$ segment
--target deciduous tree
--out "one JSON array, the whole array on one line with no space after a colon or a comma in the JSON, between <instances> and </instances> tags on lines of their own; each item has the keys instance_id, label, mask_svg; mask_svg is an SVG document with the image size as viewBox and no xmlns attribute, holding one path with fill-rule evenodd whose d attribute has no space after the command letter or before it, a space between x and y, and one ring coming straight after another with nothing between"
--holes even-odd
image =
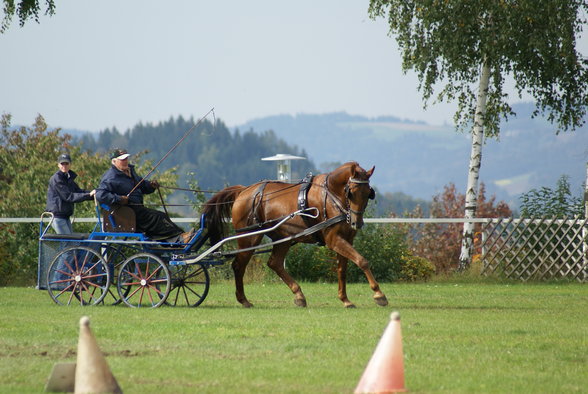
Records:
<instances>
[{"instance_id":1,"label":"deciduous tree","mask_svg":"<svg viewBox=\"0 0 588 394\"><path fill-rule=\"evenodd\" d=\"M521 204L521 217L528 218L538 217L561 218L578 216L581 217L584 215L584 202L581 197L574 196L572 193L568 176L562 175L557 182L556 188L542 187L539 189L532 189L528 192L522 194L520 198Z\"/></svg>"},{"instance_id":2,"label":"deciduous tree","mask_svg":"<svg viewBox=\"0 0 588 394\"><path fill-rule=\"evenodd\" d=\"M4 0L3 13L3 18L0 27L0 33L4 33L9 27L15 14L18 15L19 22L21 27L25 24L26 21L32 18L38 23L39 21L39 13L41 10L40 0ZM46 7L45 14L49 15L53 15L55 11L55 7L54 0L45 0Z\"/></svg>"},{"instance_id":3,"label":"deciduous tree","mask_svg":"<svg viewBox=\"0 0 588 394\"><path fill-rule=\"evenodd\" d=\"M46 196L49 178L58 170L56 161L59 154L65 151L69 152L73 159L72 168L79 176L76 180L80 187L89 190L96 188L102 175L111 164L108 156L83 152L81 145L71 145L71 136L60 134L59 129L49 129L43 117L39 115L31 127L11 127L11 116L6 114L0 119L0 217L10 218L39 217L46 207ZM0 285L13 284L34 284L38 251L39 226L26 223L10 223L0 227L0 255L5 254L6 258L0 259ZM95 217L95 205L90 202L76 204L75 217ZM171 169L163 173L153 175L164 185L175 186L177 178ZM93 224L74 223L74 231L82 232L91 230ZM151 162L143 162L138 167L138 174L146 174L151 166ZM157 202L159 197L152 193L145 202ZM164 189L162 193L166 194L170 191ZM135 162L138 157L132 157Z\"/></svg>"},{"instance_id":4,"label":"deciduous tree","mask_svg":"<svg viewBox=\"0 0 588 394\"><path fill-rule=\"evenodd\" d=\"M474 218L477 206L478 182L484 136L497 137L500 130L500 121L514 114L508 102L509 97L504 87L506 79L511 77L519 97L526 93L532 96L536 104L535 116L541 114L557 126L557 132L577 128L583 124L588 104L588 61L576 51L576 40L582 29L588 7L588 0L370 0L369 12L372 18L384 17L388 19L391 34L395 35L402 54L404 71L415 70L418 76L425 103L432 97L436 88L440 87L436 101L457 101L458 106L454 118L458 129L472 128L472 145L465 208L465 218ZM464 270L470 264L473 241L473 224L465 223L459 267Z\"/></svg>"}]
</instances>

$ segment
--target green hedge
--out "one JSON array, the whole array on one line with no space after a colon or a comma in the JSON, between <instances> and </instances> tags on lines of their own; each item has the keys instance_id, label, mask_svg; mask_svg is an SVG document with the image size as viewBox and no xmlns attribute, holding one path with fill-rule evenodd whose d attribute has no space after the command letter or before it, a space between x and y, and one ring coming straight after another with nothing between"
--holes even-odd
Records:
<instances>
[{"instance_id":1,"label":"green hedge","mask_svg":"<svg viewBox=\"0 0 588 394\"><path fill-rule=\"evenodd\" d=\"M425 280L431 277L435 271L432 263L424 258L413 256L406 245L406 230L391 225L373 224L367 224L359 231L354 242L355 249L366 258L376 279L381 282ZM328 248L305 244L299 244L292 247L286 258L286 268L291 275L298 280L332 282L337 280L336 271L337 262L335 253ZM353 262L348 263L347 282L367 282L364 274Z\"/></svg>"}]
</instances>

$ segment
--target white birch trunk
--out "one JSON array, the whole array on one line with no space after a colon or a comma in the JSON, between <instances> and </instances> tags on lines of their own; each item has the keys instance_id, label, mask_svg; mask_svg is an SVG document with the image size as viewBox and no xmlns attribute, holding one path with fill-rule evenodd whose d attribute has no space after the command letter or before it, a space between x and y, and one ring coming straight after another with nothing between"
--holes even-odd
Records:
<instances>
[{"instance_id":1,"label":"white birch trunk","mask_svg":"<svg viewBox=\"0 0 588 394\"><path fill-rule=\"evenodd\" d=\"M472 133L472 142L467 185L465 199L465 211L464 218L471 219L475 217L477 205L479 174L481 164L482 152L482 148L484 137L484 116L486 109L486 105L490 72L490 68L487 62L484 61L481 72L474 122ZM468 222L464 222L462 243L458 269L460 271L467 269L471 263L473 247L474 231L474 223Z\"/></svg>"}]
</instances>

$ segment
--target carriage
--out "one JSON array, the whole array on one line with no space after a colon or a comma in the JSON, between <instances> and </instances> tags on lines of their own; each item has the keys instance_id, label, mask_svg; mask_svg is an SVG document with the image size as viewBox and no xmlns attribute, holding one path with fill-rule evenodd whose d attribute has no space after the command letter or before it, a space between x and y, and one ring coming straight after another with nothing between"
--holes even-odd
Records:
<instances>
[{"instance_id":1,"label":"carriage","mask_svg":"<svg viewBox=\"0 0 588 394\"><path fill-rule=\"evenodd\" d=\"M365 273L377 304L386 305L387 301L369 269L367 262L351 245L357 229L363 224L363 216L368 200L375 195L368 182L373 170L365 171L356 162L349 162L332 172L291 184L275 181L263 181L250 186L231 186L219 192L205 203L199 226L191 239L184 243L172 243L153 240L135 231L134 211L126 206L110 206L96 203L97 223L91 233L53 234L49 232L52 215L46 212L41 216L39 242L38 289L47 291L54 302L63 305L125 304L131 307L158 307L164 305L197 307L205 300L210 288L209 268L223 264L228 259L233 258L237 300L245 307L253 306L244 295L243 274L253 253L266 249L272 249L268 264L295 294L295 305L306 306L306 300L299 286L284 268L284 257L291 245L300 242L324 244L338 254L339 297L346 307L354 306L347 298L345 287L345 273L348 258L357 264ZM224 226L231 221L236 235L225 236ZM223 250L222 246L231 241L237 241L237 250ZM271 241L261 242L266 235Z\"/></svg>"}]
</instances>

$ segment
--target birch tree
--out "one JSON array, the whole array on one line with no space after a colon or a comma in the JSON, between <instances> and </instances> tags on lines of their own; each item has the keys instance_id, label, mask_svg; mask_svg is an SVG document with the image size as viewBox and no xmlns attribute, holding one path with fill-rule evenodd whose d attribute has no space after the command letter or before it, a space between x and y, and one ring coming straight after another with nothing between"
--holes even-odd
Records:
<instances>
[{"instance_id":1,"label":"birch tree","mask_svg":"<svg viewBox=\"0 0 588 394\"><path fill-rule=\"evenodd\" d=\"M515 94L520 98L525 94L530 95L535 102L533 117L541 115L554 124L556 133L572 130L584 124L588 101L588 60L576 51L576 42L586 21L587 0L370 0L369 11L371 18L386 17L390 27L389 34L395 36L401 52L403 71L414 70L419 78L418 90L422 91L425 109L429 100L458 103L454 119L457 130L471 130L472 144L466 193L465 219L475 217L482 149L485 138L499 138L500 122L515 114L508 102L510 98L505 89L505 80L513 81ZM463 270L470 265L473 241L473 224L465 222L459 266Z\"/></svg>"},{"instance_id":2,"label":"birch tree","mask_svg":"<svg viewBox=\"0 0 588 394\"><path fill-rule=\"evenodd\" d=\"M2 14L2 20L0 24L0 34L5 32L9 27L12 21L13 16L17 15L21 28L28 19L34 19L38 24L39 20L39 13L41 10L40 0L3 0ZM46 15L53 15L55 11L55 7L54 0L45 0L46 11L45 12Z\"/></svg>"}]
</instances>

